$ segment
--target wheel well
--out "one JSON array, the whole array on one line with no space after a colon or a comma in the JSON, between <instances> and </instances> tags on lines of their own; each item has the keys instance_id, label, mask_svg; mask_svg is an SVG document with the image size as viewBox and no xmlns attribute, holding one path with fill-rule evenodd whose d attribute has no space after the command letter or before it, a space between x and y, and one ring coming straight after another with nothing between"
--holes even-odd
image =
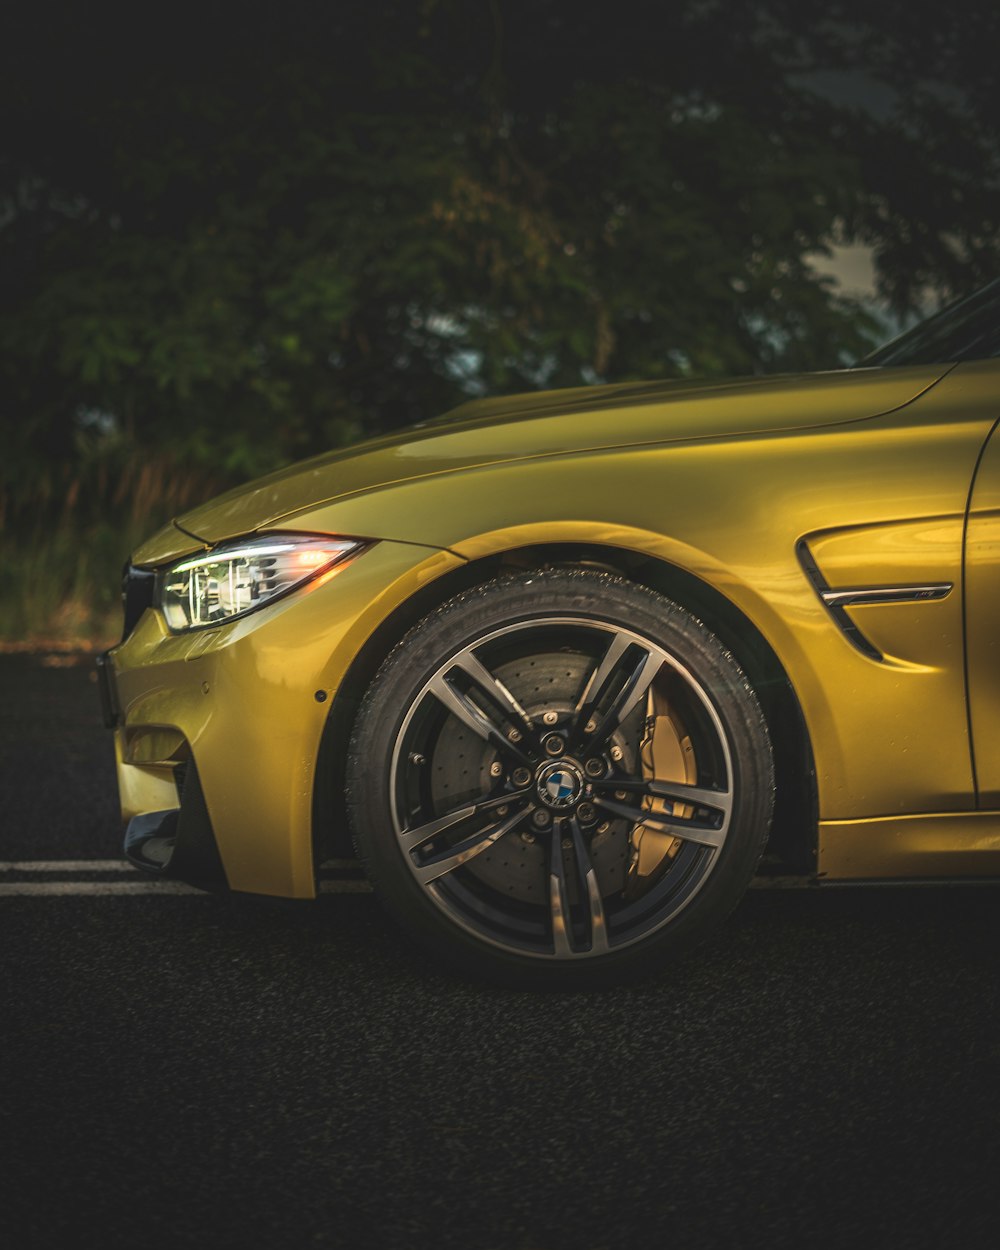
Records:
<instances>
[{"instance_id":1,"label":"wheel well","mask_svg":"<svg viewBox=\"0 0 1000 1250\"><path fill-rule=\"evenodd\" d=\"M369 638L355 659L333 701L319 752L313 808L314 852L318 864L328 857L353 855L343 801L345 756L353 722L364 693L384 659L412 626L434 608L461 591L489 580L503 571L553 566L589 567L615 573L663 594L693 613L716 634L738 662L758 696L770 733L775 759L776 788L774 818L761 870L776 873L805 874L815 872L817 853L817 807L814 762L806 724L795 692L772 647L747 617L718 591L679 567L633 552L597 545L553 544L518 549L468 563L436 580L401 605Z\"/></svg>"}]
</instances>

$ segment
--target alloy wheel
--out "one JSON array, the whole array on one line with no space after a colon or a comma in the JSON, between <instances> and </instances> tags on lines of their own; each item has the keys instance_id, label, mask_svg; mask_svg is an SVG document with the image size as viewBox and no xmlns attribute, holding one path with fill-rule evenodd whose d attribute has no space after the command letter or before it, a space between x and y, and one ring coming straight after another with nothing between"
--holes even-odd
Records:
<instances>
[{"instance_id":1,"label":"alloy wheel","mask_svg":"<svg viewBox=\"0 0 1000 1250\"><path fill-rule=\"evenodd\" d=\"M637 943L678 916L708 880L729 834L734 798L733 764L726 732L710 694L678 658L639 632L585 616L556 615L523 621L488 632L450 655L422 685L405 711L390 765L391 811L398 849L414 881L446 918L482 941L519 955L558 961L591 959Z\"/></svg>"}]
</instances>

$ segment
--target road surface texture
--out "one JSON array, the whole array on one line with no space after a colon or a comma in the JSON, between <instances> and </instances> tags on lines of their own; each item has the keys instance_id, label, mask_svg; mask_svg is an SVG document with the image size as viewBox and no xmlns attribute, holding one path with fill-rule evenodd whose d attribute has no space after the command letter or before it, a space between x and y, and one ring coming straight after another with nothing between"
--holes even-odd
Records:
<instances>
[{"instance_id":1,"label":"road surface texture","mask_svg":"<svg viewBox=\"0 0 1000 1250\"><path fill-rule=\"evenodd\" d=\"M594 995L522 994L460 983L418 960L365 892L325 894L315 906L239 908L209 895L127 892L144 879L120 864L110 739L99 726L89 664L55 666L43 656L0 656L0 938L3 962L0 1121L0 1241L8 1247L460 1247L464 1250L598 1250L603 1247L996 1246L1000 1081L997 998L1000 893L993 887L751 892L720 936L682 967L642 987Z\"/></svg>"}]
</instances>

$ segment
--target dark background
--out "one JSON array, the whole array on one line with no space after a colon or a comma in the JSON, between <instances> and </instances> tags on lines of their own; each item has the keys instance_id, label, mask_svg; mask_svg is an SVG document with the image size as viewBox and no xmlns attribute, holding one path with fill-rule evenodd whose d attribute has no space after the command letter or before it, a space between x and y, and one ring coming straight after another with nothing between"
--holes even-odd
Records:
<instances>
[{"instance_id":1,"label":"dark background","mask_svg":"<svg viewBox=\"0 0 1000 1250\"><path fill-rule=\"evenodd\" d=\"M0 23L0 421L4 430L0 506L8 580L0 592L0 636L77 636L109 629L116 570L129 546L189 503L283 462L440 412L470 395L613 380L836 367L856 360L891 327L1000 273L999 8L985 0L940 6L923 0L784 0L574 4L559 0L384 0L369 4L8 6ZM860 246L874 267L874 287L854 298L830 276L830 248Z\"/></svg>"}]
</instances>

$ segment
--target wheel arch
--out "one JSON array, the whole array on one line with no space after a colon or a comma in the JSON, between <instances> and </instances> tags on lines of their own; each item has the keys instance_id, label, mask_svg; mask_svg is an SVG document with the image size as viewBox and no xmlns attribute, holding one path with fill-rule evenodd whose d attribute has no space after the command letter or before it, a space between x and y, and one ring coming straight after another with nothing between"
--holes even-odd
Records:
<instances>
[{"instance_id":1,"label":"wheel arch","mask_svg":"<svg viewBox=\"0 0 1000 1250\"><path fill-rule=\"evenodd\" d=\"M564 542L533 544L483 556L446 573L409 598L384 620L358 652L333 700L320 746L313 805L313 847L317 864L326 858L352 855L344 803L345 762L348 741L361 698L383 661L414 624L454 595L506 572L549 566L587 567L614 573L665 595L698 617L718 637L740 665L757 694L768 726L774 752L776 791L772 829L764 859L764 869L800 875L816 871L818 814L814 759L809 733L798 697L782 663L764 635L734 603L701 578L658 557L608 545Z\"/></svg>"}]
</instances>

